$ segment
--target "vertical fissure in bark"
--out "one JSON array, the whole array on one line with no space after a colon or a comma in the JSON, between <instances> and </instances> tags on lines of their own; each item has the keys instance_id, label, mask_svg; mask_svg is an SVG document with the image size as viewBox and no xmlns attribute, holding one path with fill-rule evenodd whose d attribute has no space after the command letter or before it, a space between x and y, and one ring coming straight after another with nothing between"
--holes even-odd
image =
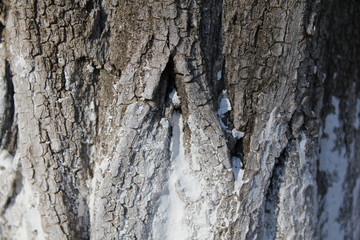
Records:
<instances>
[{"instance_id":1,"label":"vertical fissure in bark","mask_svg":"<svg viewBox=\"0 0 360 240\"><path fill-rule=\"evenodd\" d=\"M175 73L175 69L174 62L172 56L169 56L169 59L166 66L161 75L159 83L153 95L155 99L154 100L159 109L162 114L160 115L165 115L165 109L169 107L169 101L170 96L173 91L177 91L175 80L176 76Z\"/></svg>"},{"instance_id":2,"label":"vertical fissure in bark","mask_svg":"<svg viewBox=\"0 0 360 240\"><path fill-rule=\"evenodd\" d=\"M239 138L241 139L236 140L236 142L232 150L232 157L234 157L240 159L241 163L240 168L243 169L245 168L244 157L243 139L244 138Z\"/></svg>"},{"instance_id":3,"label":"vertical fissure in bark","mask_svg":"<svg viewBox=\"0 0 360 240\"><path fill-rule=\"evenodd\" d=\"M106 27L106 24L108 16L103 6L102 5L102 0L99 0L97 8L95 8L95 12L94 23L91 34L90 39L95 40L101 38L103 34ZM89 1L86 8L88 12L90 12L94 10L94 3L89 3L93 0Z\"/></svg>"},{"instance_id":4,"label":"vertical fissure in bark","mask_svg":"<svg viewBox=\"0 0 360 240\"><path fill-rule=\"evenodd\" d=\"M200 9L201 13L200 26L200 39L201 55L204 63L205 69L206 78L211 92L211 96L219 96L221 92L225 88L224 83L224 79L222 76L224 64L223 63L224 59L222 53L223 42L222 35L222 19L223 1L212 1L204 1L201 5Z\"/></svg>"},{"instance_id":5,"label":"vertical fissure in bark","mask_svg":"<svg viewBox=\"0 0 360 240\"><path fill-rule=\"evenodd\" d=\"M12 80L12 73L9 62L6 59L5 64L5 71L4 82L6 90L5 96L3 96L5 101L4 103L5 107L4 118L2 122L1 121L2 126L0 130L0 144L3 148L7 149L10 154L14 155L16 150L17 138L17 127L15 121L15 115L14 92L14 88Z\"/></svg>"},{"instance_id":6,"label":"vertical fissure in bark","mask_svg":"<svg viewBox=\"0 0 360 240\"><path fill-rule=\"evenodd\" d=\"M260 29L260 25L259 24L256 28L253 40L253 45L255 49L257 46L259 33Z\"/></svg>"},{"instance_id":7,"label":"vertical fissure in bark","mask_svg":"<svg viewBox=\"0 0 360 240\"><path fill-rule=\"evenodd\" d=\"M218 111L217 112L218 117L225 137L227 146L231 155L231 163L233 169L238 169L233 173L236 175L239 169L245 167L244 150L244 132L239 131L235 129L231 113L233 106L228 97L228 94L226 88L224 88L219 96L219 100L217 106Z\"/></svg>"},{"instance_id":8,"label":"vertical fissure in bark","mask_svg":"<svg viewBox=\"0 0 360 240\"><path fill-rule=\"evenodd\" d=\"M93 177L92 160L92 152L96 137L98 120L98 110L96 104L96 87L98 79L100 75L100 69L93 68L87 57L79 57L75 62L75 69L70 78L70 83L67 84L66 89L62 88L61 92L64 96L71 97L73 105L71 109L74 115L73 119L66 119L66 105L60 105L62 116L65 120L65 126L60 125L66 129L60 137L62 144L62 149L58 158L54 160L59 162L59 169L56 169L62 177L62 181L59 187L62 192L62 200L66 209L67 221L75 224L68 224L68 228L70 229L68 238L81 239L88 239L90 235L90 214L88 196L89 191L86 182ZM73 155L69 157L67 152L72 149ZM71 125L66 123L66 121L73 121ZM64 230L67 227L61 226Z\"/></svg>"},{"instance_id":9,"label":"vertical fissure in bark","mask_svg":"<svg viewBox=\"0 0 360 240\"><path fill-rule=\"evenodd\" d=\"M0 0L0 36L2 63L7 56L13 68L17 110L15 115L11 70L7 63L5 80L11 80L6 86L6 115L0 129L1 146L15 154L17 123L23 127L19 128L23 146L19 144L19 155L26 156L28 150L39 146L39 157L34 155L29 169L21 169L25 181L29 175L35 179L34 186L28 189L26 180L22 192L30 191L41 197L39 217L49 237L75 239L131 238L135 239L194 238L244 239L317 238L312 231L321 223L320 231L330 236L339 229L348 232L343 238L358 239L359 214L355 214L360 184L359 180L359 120L355 119L359 97L358 69L359 30L353 27L359 20L358 1L329 0L327 4L319 4L320 0L292 1L216 1L153 1L149 2L89 0L77 1L50 1L32 0L28 5L16 0L10 9L10 1ZM40 233L23 223L33 217L20 200L21 176L19 176L3 200L10 228L1 226L6 239L26 229L29 238L40 237ZM322 153L329 152L319 160L318 183L311 181L317 176L313 159L317 159L318 109L324 103L323 128L332 127L324 135ZM343 199L338 206L322 204L318 223L313 216L317 211L315 204L316 186L322 202ZM39 127L39 135L47 135L47 139L28 141L23 136L33 136L32 127ZM41 96L45 90L45 100L26 102L26 96ZM36 76L36 85L32 80L30 90L23 84L29 75ZM149 39L139 53L136 46L143 38ZM321 15L325 16L324 24L314 24ZM9 6L9 16L4 17L4 3ZM231 166L234 172L236 185L231 182ZM332 170L325 169L330 161L334 162ZM195 195L191 188L197 185L200 190ZM91 200L91 231L88 204ZM32 108L37 111L38 117L32 118ZM343 192L330 189L336 184ZM314 41L319 30L323 35ZM114 85L120 75L123 68L123 77ZM338 152L345 154L347 158L338 157ZM167 203L160 207L163 197ZM318 44L313 48L304 45ZM324 126L329 115L329 125Z\"/></svg>"},{"instance_id":10,"label":"vertical fissure in bark","mask_svg":"<svg viewBox=\"0 0 360 240\"><path fill-rule=\"evenodd\" d=\"M161 200L157 210L161 212L160 216L162 219L162 226L156 227L153 230L156 238L160 237L164 239L173 239L177 238L186 239L190 236L191 232L190 228L187 222L187 202L186 198L187 194L185 185L190 181L193 182L193 178L191 176L189 163L185 157L186 148L185 135L184 115L182 111L182 106L180 100L175 83L170 84L168 89L172 91L166 95L170 100L170 116L171 132L169 144L170 161L164 194L161 198Z\"/></svg>"},{"instance_id":11,"label":"vertical fissure in bark","mask_svg":"<svg viewBox=\"0 0 360 240\"><path fill-rule=\"evenodd\" d=\"M1 21L0 23L0 45L2 42L2 35L3 31L5 28L5 27ZM0 8L1 10L1 6Z\"/></svg>"},{"instance_id":12,"label":"vertical fissure in bark","mask_svg":"<svg viewBox=\"0 0 360 240\"><path fill-rule=\"evenodd\" d=\"M285 172L285 165L287 158L286 153L286 147L281 153L279 157L275 159L275 164L270 178L270 182L266 192L265 199L264 218L263 223L264 225L264 229L262 229L263 237L262 239L275 239L276 237L278 221L279 207L278 205L280 201L279 192L282 184L284 180Z\"/></svg>"},{"instance_id":13,"label":"vertical fissure in bark","mask_svg":"<svg viewBox=\"0 0 360 240\"><path fill-rule=\"evenodd\" d=\"M94 3L95 5L94 0L87 0L85 7L86 10L89 14L94 8Z\"/></svg>"}]
</instances>

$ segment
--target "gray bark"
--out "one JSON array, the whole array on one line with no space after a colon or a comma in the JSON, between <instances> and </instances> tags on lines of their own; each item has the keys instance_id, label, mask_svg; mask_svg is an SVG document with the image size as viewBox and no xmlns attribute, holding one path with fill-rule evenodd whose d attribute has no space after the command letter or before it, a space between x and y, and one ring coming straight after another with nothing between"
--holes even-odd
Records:
<instances>
[{"instance_id":1,"label":"gray bark","mask_svg":"<svg viewBox=\"0 0 360 240\"><path fill-rule=\"evenodd\" d=\"M54 0L2 0L0 7L0 239L360 239L360 70L360 31L356 24L360 22L360 4L356 1L327 0L291 1L269 0L180 1Z\"/></svg>"}]
</instances>

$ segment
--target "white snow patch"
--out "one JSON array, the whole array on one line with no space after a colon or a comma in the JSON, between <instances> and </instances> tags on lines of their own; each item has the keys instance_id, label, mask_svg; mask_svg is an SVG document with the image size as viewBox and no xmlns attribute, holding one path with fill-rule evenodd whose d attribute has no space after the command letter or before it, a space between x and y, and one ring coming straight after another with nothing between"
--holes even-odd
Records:
<instances>
[{"instance_id":1,"label":"white snow patch","mask_svg":"<svg viewBox=\"0 0 360 240\"><path fill-rule=\"evenodd\" d=\"M112 85L114 90L116 91L114 92L118 92L118 85L119 84L115 83Z\"/></svg>"},{"instance_id":2,"label":"white snow patch","mask_svg":"<svg viewBox=\"0 0 360 240\"><path fill-rule=\"evenodd\" d=\"M244 169L241 169L242 164L240 159L235 159L233 158L232 160L238 161L241 163L234 169L233 167L234 177L235 175L234 189L234 193L238 195L238 196L240 195L240 191L242 187L245 183L249 182L249 180L243 180L244 174ZM234 162L233 163L234 165Z\"/></svg>"},{"instance_id":3,"label":"white snow patch","mask_svg":"<svg viewBox=\"0 0 360 240\"><path fill-rule=\"evenodd\" d=\"M323 76L322 81L324 82L327 77L326 73L323 73Z\"/></svg>"},{"instance_id":4,"label":"white snow patch","mask_svg":"<svg viewBox=\"0 0 360 240\"><path fill-rule=\"evenodd\" d=\"M10 197L12 192L12 187L16 172L16 165L14 164L13 157L8 151L4 149L0 149L0 205L1 207L5 206L6 202L6 199Z\"/></svg>"},{"instance_id":5,"label":"white snow patch","mask_svg":"<svg viewBox=\"0 0 360 240\"><path fill-rule=\"evenodd\" d=\"M99 201L101 201L97 195L98 191L102 186L102 179L104 179L105 172L109 172L110 160L109 158L103 158L101 162L95 162L93 178L88 180L87 183L87 187L89 188L88 205L90 221L90 228L94 225L96 225L96 220L97 222L96 215L100 212L99 208L100 206ZM91 153L92 155L95 151L95 147L91 147ZM93 229L90 229L90 232L94 232Z\"/></svg>"},{"instance_id":6,"label":"white snow patch","mask_svg":"<svg viewBox=\"0 0 360 240\"><path fill-rule=\"evenodd\" d=\"M301 140L297 149L300 149L298 150L300 158L301 166L304 166L306 163L306 148L307 138L304 136L306 135L302 133L301 136L302 136L302 140Z\"/></svg>"},{"instance_id":7,"label":"white snow patch","mask_svg":"<svg viewBox=\"0 0 360 240\"><path fill-rule=\"evenodd\" d=\"M240 139L244 137L244 132L238 131L238 130L234 128L231 131L230 126L228 126L224 123L224 119L226 121L224 114L225 114L232 110L231 104L228 98L228 95L226 90L223 90L220 96L219 103L219 108L217 112L218 117L220 125L223 130L229 134L233 134L231 135L236 139Z\"/></svg>"},{"instance_id":8,"label":"white snow patch","mask_svg":"<svg viewBox=\"0 0 360 240\"><path fill-rule=\"evenodd\" d=\"M231 104L228 98L228 95L226 90L224 90L221 95L219 107L218 113L219 115L223 115L228 112L232 110Z\"/></svg>"},{"instance_id":9,"label":"white snow patch","mask_svg":"<svg viewBox=\"0 0 360 240\"><path fill-rule=\"evenodd\" d=\"M244 174L244 169L242 169L243 165L242 161L239 157L233 156L231 159L232 165L232 169L234 176L235 181L234 182L234 193L238 196L240 195L240 191L243 185L244 184L250 181L249 180L243 180Z\"/></svg>"},{"instance_id":10,"label":"white snow patch","mask_svg":"<svg viewBox=\"0 0 360 240\"><path fill-rule=\"evenodd\" d=\"M94 70L94 67L90 64L88 64L86 68L91 74Z\"/></svg>"},{"instance_id":11,"label":"white snow patch","mask_svg":"<svg viewBox=\"0 0 360 240\"><path fill-rule=\"evenodd\" d=\"M56 102L61 103L65 101L68 97L63 97L65 98L60 98L56 100Z\"/></svg>"},{"instance_id":12,"label":"white snow patch","mask_svg":"<svg viewBox=\"0 0 360 240\"><path fill-rule=\"evenodd\" d=\"M232 129L232 136L236 139L240 139L244 137L244 132L239 131L235 129Z\"/></svg>"},{"instance_id":13,"label":"white snow patch","mask_svg":"<svg viewBox=\"0 0 360 240\"><path fill-rule=\"evenodd\" d=\"M66 81L69 81L70 79L70 77L68 73L66 72L68 71L64 71L64 76Z\"/></svg>"},{"instance_id":14,"label":"white snow patch","mask_svg":"<svg viewBox=\"0 0 360 240\"><path fill-rule=\"evenodd\" d=\"M31 185L24 179L22 179L22 186L21 190L17 196L15 201L13 205L7 212L10 216L16 219L22 219L21 224L14 237L14 239L32 239L34 235L36 235L36 239L39 240L47 239L47 237L43 230L41 222L41 217L40 213L38 209L39 201L37 193L33 190ZM21 211L18 210L21 209Z\"/></svg>"},{"instance_id":15,"label":"white snow patch","mask_svg":"<svg viewBox=\"0 0 360 240\"><path fill-rule=\"evenodd\" d=\"M95 122L96 120L95 106L94 101L91 101L88 109L88 116L90 121Z\"/></svg>"},{"instance_id":16,"label":"white snow patch","mask_svg":"<svg viewBox=\"0 0 360 240\"><path fill-rule=\"evenodd\" d=\"M325 124L324 132L329 137L321 139L321 148L319 169L327 173L332 176L330 185L324 198L325 211L320 218L321 222L327 222L326 226L323 230L323 234L334 239L344 239L344 232L340 224L337 220L340 214L341 207L344 200L343 198L344 194L343 187L346 176L346 172L348 165L348 161L345 156L345 152L343 149L339 150L335 150L337 136L335 130L341 126L339 119L339 100L334 97L332 99L332 104L335 108L334 114L329 114L326 119Z\"/></svg>"},{"instance_id":17,"label":"white snow patch","mask_svg":"<svg viewBox=\"0 0 360 240\"><path fill-rule=\"evenodd\" d=\"M175 111L172 118L173 134L170 147L172 152L171 161L172 161L170 173L168 181L168 191L161 198L161 202L157 212L158 218L154 222L154 230L153 235L154 239L188 239L192 234L190 227L186 222L188 216L186 214L186 203L183 199L187 199L191 201L195 201L199 200L202 190L201 186L197 178L191 173L191 169L189 164L185 157L185 152L183 140L183 128L182 115Z\"/></svg>"},{"instance_id":18,"label":"white snow patch","mask_svg":"<svg viewBox=\"0 0 360 240\"><path fill-rule=\"evenodd\" d=\"M318 69L316 65L314 65L313 72L315 75L317 73L317 69Z\"/></svg>"},{"instance_id":19,"label":"white snow patch","mask_svg":"<svg viewBox=\"0 0 360 240\"><path fill-rule=\"evenodd\" d=\"M222 76L222 71L221 70L217 72L217 79L218 81L221 80Z\"/></svg>"},{"instance_id":20,"label":"white snow patch","mask_svg":"<svg viewBox=\"0 0 360 240\"><path fill-rule=\"evenodd\" d=\"M232 157L231 162L232 160L232 169L235 177L235 181L238 181L239 173L241 171L242 163L240 158L236 157Z\"/></svg>"},{"instance_id":21,"label":"white snow patch","mask_svg":"<svg viewBox=\"0 0 360 240\"><path fill-rule=\"evenodd\" d=\"M160 122L161 126L164 128L169 128L170 126L168 119L167 121L166 118L162 118Z\"/></svg>"},{"instance_id":22,"label":"white snow patch","mask_svg":"<svg viewBox=\"0 0 360 240\"><path fill-rule=\"evenodd\" d=\"M338 73L336 71L333 75L333 79L336 79L338 75Z\"/></svg>"},{"instance_id":23,"label":"white snow patch","mask_svg":"<svg viewBox=\"0 0 360 240\"><path fill-rule=\"evenodd\" d=\"M0 153L0 171L5 170L11 170L13 167L13 157L7 150L3 149Z\"/></svg>"},{"instance_id":24,"label":"white snow patch","mask_svg":"<svg viewBox=\"0 0 360 240\"><path fill-rule=\"evenodd\" d=\"M171 93L169 94L169 98L171 99L174 106L176 107L180 107L181 103L181 100L177 93L176 89L173 89Z\"/></svg>"},{"instance_id":25,"label":"white snow patch","mask_svg":"<svg viewBox=\"0 0 360 240\"><path fill-rule=\"evenodd\" d=\"M209 214L209 209L211 209L210 205L209 203L205 201L201 206L200 208L201 208L197 216L198 225L199 227L197 230L197 237L192 239L211 239L213 238L209 227L210 223L213 225L217 224L216 223L216 222L212 220L216 219L215 211L214 214Z\"/></svg>"}]
</instances>

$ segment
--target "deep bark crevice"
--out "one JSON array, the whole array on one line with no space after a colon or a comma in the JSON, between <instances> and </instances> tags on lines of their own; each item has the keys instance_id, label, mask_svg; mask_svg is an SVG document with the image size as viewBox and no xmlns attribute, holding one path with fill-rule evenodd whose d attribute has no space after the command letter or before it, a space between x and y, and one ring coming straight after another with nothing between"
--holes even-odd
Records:
<instances>
[{"instance_id":1,"label":"deep bark crevice","mask_svg":"<svg viewBox=\"0 0 360 240\"><path fill-rule=\"evenodd\" d=\"M244 155L243 138L241 138L236 141L234 146L231 152L232 157L234 157L239 158L242 164L241 165L241 169L245 169L246 161L245 163Z\"/></svg>"},{"instance_id":2,"label":"deep bark crevice","mask_svg":"<svg viewBox=\"0 0 360 240\"><path fill-rule=\"evenodd\" d=\"M176 84L176 78L174 62L172 56L169 56L169 58L167 64L160 77L160 80L157 87L156 88L153 95L154 97L153 101L155 102L156 106L161 114L160 113L160 117L166 116L165 115L165 111L170 105L170 95L174 90L177 91Z\"/></svg>"},{"instance_id":3,"label":"deep bark crevice","mask_svg":"<svg viewBox=\"0 0 360 240\"><path fill-rule=\"evenodd\" d=\"M277 222L279 211L279 207L278 205L280 201L279 194L280 189L284 180L285 172L285 166L287 159L287 148L284 148L279 157L275 159L275 163L270 179L269 187L267 189L265 197L264 220L264 229L262 230L265 235L263 239L275 239L276 237L278 221Z\"/></svg>"},{"instance_id":4,"label":"deep bark crevice","mask_svg":"<svg viewBox=\"0 0 360 240\"><path fill-rule=\"evenodd\" d=\"M224 59L221 53L223 49L222 28L222 19L223 1L215 1L204 1L200 8L201 12L200 25L200 33L201 39L200 43L201 51L201 55L204 63L205 69L206 78L211 92L211 96L215 97L213 100L217 100L216 99L224 88L224 78L222 77L218 80L218 73L223 71L224 64L223 63ZM209 54L210 50L212 54Z\"/></svg>"},{"instance_id":5,"label":"deep bark crevice","mask_svg":"<svg viewBox=\"0 0 360 240\"><path fill-rule=\"evenodd\" d=\"M78 239L158 239L174 238L161 234L165 228L179 238L238 239L317 238L326 236L337 225L345 230L344 237L358 240L358 215L359 163L359 124L360 90L358 66L359 57L358 1L331 0L326 4L318 0L292 1L235 1L124 1L114 0L50 1L34 0L27 4L17 1L0 0L0 55L2 59L0 73L5 82L2 99L7 108L1 108L0 146L13 155L22 156L33 152L33 158L22 160L21 174L34 186L21 185L13 167L18 158L5 158L0 180L7 179L6 171L10 170L12 175L4 189L5 214L0 216L0 231L7 238L26 232L29 238L41 237L41 230L51 238ZM24 210L23 193L34 195L34 202L28 202L39 210L37 222L42 222L43 228L32 222L32 210ZM166 196L174 193L184 196L185 210L175 201L161 203ZM319 122L325 123L330 113L334 131L321 132ZM335 208L326 204L339 196L340 202ZM325 133L330 143L324 147L320 133ZM190 230L177 234L180 225L188 225ZM333 156L333 169L325 169ZM337 193L332 190L334 183L340 182ZM345 152L347 158L337 157L338 152ZM186 178L176 179L173 172ZM337 181L342 172L344 181ZM17 130L22 141L17 142ZM184 165L190 174L184 174ZM167 204L174 206L170 212Z\"/></svg>"},{"instance_id":6,"label":"deep bark crevice","mask_svg":"<svg viewBox=\"0 0 360 240\"><path fill-rule=\"evenodd\" d=\"M5 27L1 21L0 23L0 45L2 42L2 35L3 31L5 28Z\"/></svg>"},{"instance_id":7,"label":"deep bark crevice","mask_svg":"<svg viewBox=\"0 0 360 240\"><path fill-rule=\"evenodd\" d=\"M261 27L259 24L256 28L253 40L253 44L254 48L256 48L258 43L259 33Z\"/></svg>"},{"instance_id":8,"label":"deep bark crevice","mask_svg":"<svg viewBox=\"0 0 360 240\"><path fill-rule=\"evenodd\" d=\"M79 206L79 202L83 200L80 195L79 189L77 188L76 183L75 177L71 171L71 170L67 169L62 172L63 178L63 182L61 191L63 192L63 198L62 200L67 210L67 217L72 224L69 225L70 230L71 228L70 236L66 236L69 238L73 237L75 239L89 239L90 233L90 228L89 209L87 205L85 205L87 209L86 208L86 213L84 217L78 217Z\"/></svg>"},{"instance_id":9,"label":"deep bark crevice","mask_svg":"<svg viewBox=\"0 0 360 240\"><path fill-rule=\"evenodd\" d=\"M106 23L108 18L108 15L102 5L102 0L100 0L96 9L95 17L94 19L94 23L91 34L90 39L94 40L99 39L102 37L106 27ZM88 12L93 10L94 6L94 3L91 3L92 1L93 0L89 1L86 8Z\"/></svg>"},{"instance_id":10,"label":"deep bark crevice","mask_svg":"<svg viewBox=\"0 0 360 240\"><path fill-rule=\"evenodd\" d=\"M87 0L85 7L85 8L89 14L94 8L94 0Z\"/></svg>"},{"instance_id":11,"label":"deep bark crevice","mask_svg":"<svg viewBox=\"0 0 360 240\"><path fill-rule=\"evenodd\" d=\"M100 74L100 69L95 68L91 69L91 62L85 57L81 57L75 60L75 70L70 78L70 82L66 88L61 89L60 93L69 96L69 91L73 102L72 108L74 115L72 126L68 129L68 125L61 126L67 130L63 134L59 136L62 145L62 149L55 161L57 161L60 167L54 171L59 171L63 180L59 185L59 190L63 192L62 200L66 209L66 214L68 221L77 224L69 224L70 234L67 238L82 239L89 239L90 235L90 216L88 202L87 198L84 194L84 183L80 182L79 179L89 180L94 176L91 162L92 154L91 152L97 132L96 132L98 121L98 108L96 104L96 87ZM69 158L66 155L69 148L73 148L75 154ZM60 106L62 118L66 118L63 106ZM81 211L84 215L79 215L79 208L83 208ZM62 124L62 119L58 121Z\"/></svg>"},{"instance_id":12,"label":"deep bark crevice","mask_svg":"<svg viewBox=\"0 0 360 240\"><path fill-rule=\"evenodd\" d=\"M13 75L10 66L10 64L6 59L5 64L5 75L4 77L6 89L5 102L5 107L4 118L2 122L2 127L0 130L0 145L9 151L10 154L14 155L16 150L17 140L17 127L15 121L15 115L14 92L14 88L12 80Z\"/></svg>"}]
</instances>

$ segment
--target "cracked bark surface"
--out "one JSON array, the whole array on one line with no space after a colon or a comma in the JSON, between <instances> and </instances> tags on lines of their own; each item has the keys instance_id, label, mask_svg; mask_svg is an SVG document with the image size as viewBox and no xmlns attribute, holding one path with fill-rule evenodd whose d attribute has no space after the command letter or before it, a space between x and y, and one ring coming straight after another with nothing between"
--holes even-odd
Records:
<instances>
[{"instance_id":1,"label":"cracked bark surface","mask_svg":"<svg viewBox=\"0 0 360 240\"><path fill-rule=\"evenodd\" d=\"M360 239L360 163L360 87L359 18L360 4L354 0L346 2L337 0L286 1L270 0L179 1L55 0L2 0L0 6L0 239L324 239Z\"/></svg>"}]
</instances>

